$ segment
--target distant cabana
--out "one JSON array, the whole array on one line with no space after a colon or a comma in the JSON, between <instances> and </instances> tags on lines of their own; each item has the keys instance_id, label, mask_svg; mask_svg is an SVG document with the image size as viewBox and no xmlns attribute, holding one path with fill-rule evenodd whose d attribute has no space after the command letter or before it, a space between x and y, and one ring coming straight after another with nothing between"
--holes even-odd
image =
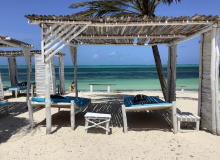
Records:
<instances>
[{"instance_id":1,"label":"distant cabana","mask_svg":"<svg viewBox=\"0 0 220 160\"><path fill-rule=\"evenodd\" d=\"M27 99L29 99L30 86L31 68L31 56L30 52L32 48L32 45L29 44L12 38L10 37L0 36L0 48L7 49L7 51L3 50L0 51L0 57L6 57L8 58L9 68L9 73L10 77L11 85L14 86L18 83L17 72L16 56L24 56L28 67L27 72ZM1 80L0 81L0 99L3 99L4 97L2 80ZM14 49L23 49L20 51L10 51L8 50L13 48ZM0 75L0 80L1 78L1 76Z\"/></svg>"},{"instance_id":2,"label":"distant cabana","mask_svg":"<svg viewBox=\"0 0 220 160\"><path fill-rule=\"evenodd\" d=\"M27 15L30 24L37 24L41 26L42 44L41 48L46 71L44 72L50 73L50 66L51 58L65 46L70 46L72 53L75 66L75 81L77 85L76 75L77 69L77 47L81 45L128 45L151 46L163 44L167 45L169 49L168 57L168 63L167 96L169 101L176 101L176 66L177 46L178 44L196 37L201 36L200 70L199 95L199 102L198 106L201 119L201 128L211 131L214 134L220 135L220 122L219 99L219 48L218 44L219 36L219 30L220 18L217 16L201 16L197 15L192 17L124 17L117 17L97 18L91 19L74 16L51 16ZM45 84L46 91L45 96L47 100L46 111L47 133L51 132L50 92L47 88L49 88L50 80L49 75L46 79Z\"/></svg>"}]
</instances>

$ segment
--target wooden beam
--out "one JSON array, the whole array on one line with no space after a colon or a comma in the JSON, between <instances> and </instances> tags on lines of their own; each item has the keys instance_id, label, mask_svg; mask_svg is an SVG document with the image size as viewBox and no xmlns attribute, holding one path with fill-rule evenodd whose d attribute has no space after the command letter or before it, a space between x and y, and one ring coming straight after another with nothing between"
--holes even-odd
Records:
<instances>
[{"instance_id":1,"label":"wooden beam","mask_svg":"<svg viewBox=\"0 0 220 160\"><path fill-rule=\"evenodd\" d=\"M214 23L210 21L175 21L171 22L167 21L161 21L154 22L156 21L140 22L101 22L83 21L71 21L65 20L67 21L55 20L31 20L29 19L28 23L35 24L41 24L45 23L55 24L53 23L60 24L64 24L81 25L86 25L100 27L108 27L133 26L161 26L184 25L201 25L203 24L210 25Z\"/></svg>"},{"instance_id":2,"label":"wooden beam","mask_svg":"<svg viewBox=\"0 0 220 160\"><path fill-rule=\"evenodd\" d=\"M137 35L121 36L116 35L118 36L99 35L95 35L87 36L89 35L83 36L85 35L81 36L80 36L75 39L82 40L86 40L86 39L90 40L91 38L91 40L95 39L93 40L106 39L133 39L138 37L139 38L144 38L159 39L167 39L180 38L184 38L187 36L181 35Z\"/></svg>"},{"instance_id":3,"label":"wooden beam","mask_svg":"<svg viewBox=\"0 0 220 160\"><path fill-rule=\"evenodd\" d=\"M204 33L208 32L208 31L212 30L212 26L210 26L206 27L208 26L205 27L199 31L198 31L193 34L185 37L185 38L171 42L170 45L181 43L185 41L187 41L199 36L203 34Z\"/></svg>"},{"instance_id":4,"label":"wooden beam","mask_svg":"<svg viewBox=\"0 0 220 160\"><path fill-rule=\"evenodd\" d=\"M78 47L79 46L135 46L144 47L148 46L161 45L168 45L168 46L171 44L167 43L160 43L144 44L135 44L135 45L132 43L76 43L78 44L74 43L71 43L70 46Z\"/></svg>"},{"instance_id":5,"label":"wooden beam","mask_svg":"<svg viewBox=\"0 0 220 160\"><path fill-rule=\"evenodd\" d=\"M176 62L177 50L177 46L175 45L171 46L169 46L169 52L167 70L168 68L168 78L167 82L168 88L168 92L167 99L168 97L168 102L171 102L176 101Z\"/></svg>"}]
</instances>

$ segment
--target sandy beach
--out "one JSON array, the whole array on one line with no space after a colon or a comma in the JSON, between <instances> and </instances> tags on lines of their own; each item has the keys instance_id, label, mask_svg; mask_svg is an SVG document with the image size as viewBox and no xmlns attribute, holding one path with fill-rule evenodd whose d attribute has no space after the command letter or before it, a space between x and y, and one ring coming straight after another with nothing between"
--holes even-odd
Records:
<instances>
[{"instance_id":1,"label":"sandy beach","mask_svg":"<svg viewBox=\"0 0 220 160\"><path fill-rule=\"evenodd\" d=\"M220 138L204 131L181 133L174 135L170 127L162 117L157 113L128 113L128 121L129 131L125 135L122 130L122 119L120 109L120 103L125 95L134 95L140 93L148 95L156 95L163 96L160 92L154 91L149 92L133 92L113 93L109 94L105 93L92 93L80 92L79 96L87 97L92 99L92 105L88 107L87 111L112 112L111 131L111 135L106 135L102 130L96 129L91 130L87 134L84 129L84 120L83 113L76 116L76 131L70 129L69 110L61 110L59 113L57 109L52 109L53 132L50 136L45 134L45 109L36 109L34 115L34 119L36 123L36 127L31 131L28 127L28 115L25 102L25 97L11 98L8 101L13 102L14 106L10 108L10 115L0 117L0 160L22 160L63 159L98 160L102 159L110 160L114 159L119 160L146 159L194 159L205 160L210 159L215 160L219 159L220 155L219 149L220 147ZM197 92L190 91L180 92L177 92L177 107L182 111L192 112L197 115Z\"/></svg>"}]
</instances>

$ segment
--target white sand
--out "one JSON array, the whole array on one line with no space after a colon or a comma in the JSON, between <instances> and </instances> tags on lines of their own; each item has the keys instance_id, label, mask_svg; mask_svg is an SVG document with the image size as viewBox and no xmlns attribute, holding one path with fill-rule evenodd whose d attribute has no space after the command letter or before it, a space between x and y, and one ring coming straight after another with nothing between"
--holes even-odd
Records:
<instances>
[{"instance_id":1,"label":"white sand","mask_svg":"<svg viewBox=\"0 0 220 160\"><path fill-rule=\"evenodd\" d=\"M21 103L26 99L23 97L17 99L9 99L18 106L11 110L11 116L0 118L0 160L44 160L57 159L61 160L66 159L84 159L99 160L106 159L111 160L154 159L208 159L215 160L220 159L220 138L204 131L173 134L164 120L157 114L136 113L128 115L128 123L130 130L127 134L123 134L121 126L121 117L118 117L119 114L115 112L116 118L112 121L113 126L111 126L112 132L110 135L106 135L99 130L93 130L89 133L85 133L84 128L84 120L83 115L76 115L77 127L75 131L70 129L69 115L69 111L62 111L58 113L57 109L52 109L53 115L53 133L50 135L45 135L45 113L44 109L38 111L34 113L34 117L37 124L37 127L31 131L28 128L28 114L25 109L25 103ZM95 106L114 107L120 107L119 102L113 102L118 99L121 100L123 95L136 94L138 92L124 92L122 93L114 93L111 95L100 93L96 94L84 93L80 93L80 96L91 97L94 103L101 103L103 100L110 101L109 103L93 105ZM177 97L177 106L183 111L193 112L195 115L197 112L197 92L178 92ZM162 95L158 92L146 92L143 94L152 95Z\"/></svg>"}]
</instances>

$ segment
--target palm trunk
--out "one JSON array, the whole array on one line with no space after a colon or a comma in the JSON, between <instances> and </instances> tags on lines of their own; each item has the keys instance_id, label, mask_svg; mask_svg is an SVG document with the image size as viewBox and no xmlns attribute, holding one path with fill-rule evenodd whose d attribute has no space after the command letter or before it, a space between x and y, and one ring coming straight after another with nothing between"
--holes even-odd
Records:
<instances>
[{"instance_id":1,"label":"palm trunk","mask_svg":"<svg viewBox=\"0 0 220 160\"><path fill-rule=\"evenodd\" d=\"M152 47L153 53L155 61L157 71L160 82L161 87L165 101L167 101L168 100L167 95L167 83L165 79L165 77L163 73L163 70L160 56L158 47L159 46L155 45L153 46Z\"/></svg>"}]
</instances>

